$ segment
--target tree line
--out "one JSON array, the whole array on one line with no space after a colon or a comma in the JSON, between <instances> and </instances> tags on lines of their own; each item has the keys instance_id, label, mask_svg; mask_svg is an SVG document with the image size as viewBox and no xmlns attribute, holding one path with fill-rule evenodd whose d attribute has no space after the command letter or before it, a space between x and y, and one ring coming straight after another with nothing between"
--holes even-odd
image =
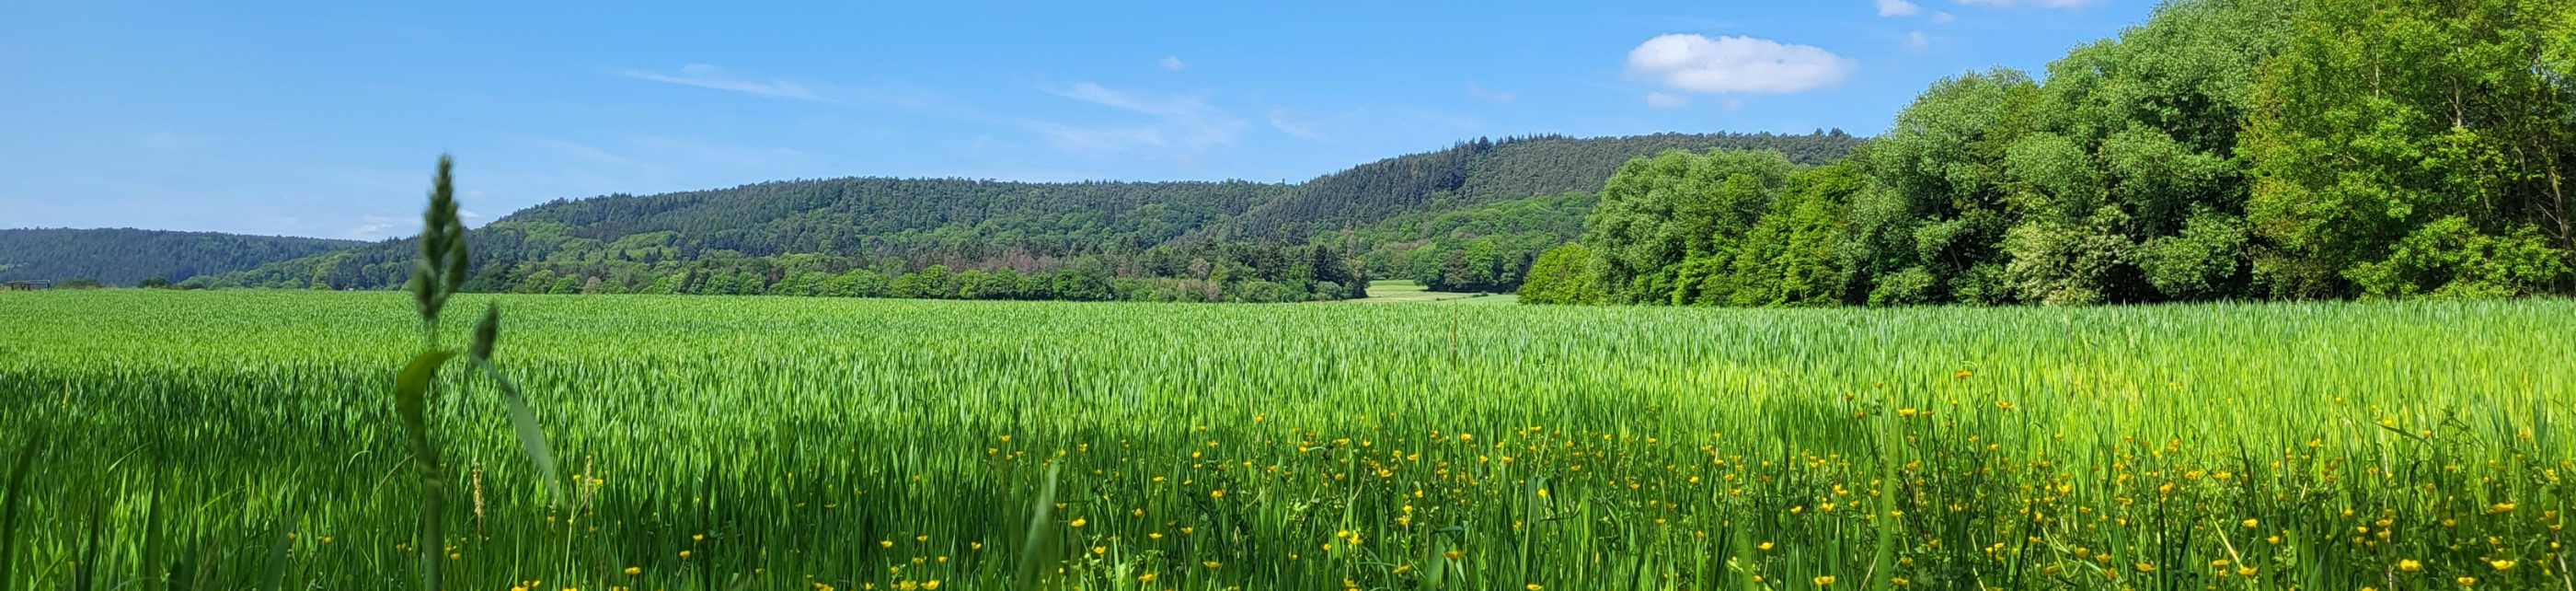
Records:
<instances>
[{"instance_id":1,"label":"tree line","mask_svg":"<svg viewBox=\"0 0 2576 591\"><path fill-rule=\"evenodd\" d=\"M1970 73L1937 82L1899 115L1891 131L1830 165L1805 166L1764 151L1671 152L1627 162L1608 180L1579 240L1537 256L1520 291L1525 302L1764 306L1967 304L2077 304L2250 299L2496 297L2576 293L2576 232L2564 186L2576 120L2576 10L2565 2L2517 0L2190 0L2162 5L2149 21L2052 62L2044 81L2010 68Z\"/></svg>"},{"instance_id":2,"label":"tree line","mask_svg":"<svg viewBox=\"0 0 2576 591\"><path fill-rule=\"evenodd\" d=\"M781 181L718 190L558 201L516 212L468 234L477 279L466 290L560 293L784 293L936 298L1215 301L1296 301L1363 297L1368 278L1408 278L1455 291L1509 292L1541 250L1581 235L1583 217L1602 181L1625 159L1667 148L1764 147L1827 162L1861 141L1839 131L1810 134L1679 134L1587 139L1541 136L1473 140L1443 151L1390 158L1292 185L1237 181L1153 183L1023 183L982 180L861 178ZM326 252L188 280L185 286L384 289L399 285L409 272L412 242L397 240ZM815 273L849 278L826 288Z\"/></svg>"}]
</instances>

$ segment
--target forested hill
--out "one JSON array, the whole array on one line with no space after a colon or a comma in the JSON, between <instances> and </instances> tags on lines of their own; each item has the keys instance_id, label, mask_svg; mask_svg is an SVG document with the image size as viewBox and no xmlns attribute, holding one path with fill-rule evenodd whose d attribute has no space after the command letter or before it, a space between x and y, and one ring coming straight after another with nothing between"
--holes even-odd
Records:
<instances>
[{"instance_id":1,"label":"forested hill","mask_svg":"<svg viewBox=\"0 0 2576 591\"><path fill-rule=\"evenodd\" d=\"M176 281L201 275L213 275L249 269L265 263L356 246L361 242L297 237L254 236L205 232L186 232L128 229L0 229L0 281L94 279L106 285L132 286L153 278Z\"/></svg>"},{"instance_id":2,"label":"forested hill","mask_svg":"<svg viewBox=\"0 0 2576 591\"><path fill-rule=\"evenodd\" d=\"M1838 130L1805 135L1745 134L1676 134L1588 139L1547 136L1464 142L1445 150L1390 158L1292 185L1244 181L1029 183L958 179L853 178L770 182L723 189L641 196L619 195L551 202L516 212L469 234L480 289L525 290L532 273L577 290L641 290L665 276L679 275L674 291L765 292L800 272L836 274L867 267L888 278L938 265L951 270L1010 268L1023 276L1087 263L1117 277L1190 279L1219 285L1250 280L1292 285L1309 283L1320 261L1352 259L1375 244L1333 244L1329 253L1286 250L1347 227L1370 228L1512 200L1596 191L1622 161L1665 151L1768 147L1805 163L1837 158L1862 141ZM414 255L408 241L390 241L289 260L215 278L213 284L279 287L388 288L400 285ZM1524 267L1536 251L1518 247L1498 265ZM702 288L707 276L728 275L720 287ZM1588 208L1588 199L1561 202Z\"/></svg>"},{"instance_id":3,"label":"forested hill","mask_svg":"<svg viewBox=\"0 0 2576 591\"><path fill-rule=\"evenodd\" d=\"M1493 202L1573 192L1597 192L1620 165L1633 158L1675 150L1702 152L1713 149L1765 149L1777 151L1802 164L1823 164L1845 155L1862 141L1837 129L1806 135L1746 134L1668 134L1580 139L1561 136L1540 136L1464 142L1443 151L1406 155L1373 162L1310 180L1280 199L1267 202L1234 219L1192 233L1189 240L1262 239L1300 239L1353 226L1368 226L1401 216L1460 209Z\"/></svg>"},{"instance_id":4,"label":"forested hill","mask_svg":"<svg viewBox=\"0 0 2576 591\"><path fill-rule=\"evenodd\" d=\"M1288 185L1244 182L1074 183L1029 183L944 179L849 178L826 180L770 182L726 189L643 196L618 195L573 201L560 200L513 213L480 234L477 246L524 258L540 258L560 248L580 248L627 239L631 246L668 246L685 258L711 248L754 256L796 252L868 252L898 254L978 250L982 246L1014 246L1045 253L1075 252L1117 245L1149 246L1231 217L1291 191Z\"/></svg>"}]
</instances>

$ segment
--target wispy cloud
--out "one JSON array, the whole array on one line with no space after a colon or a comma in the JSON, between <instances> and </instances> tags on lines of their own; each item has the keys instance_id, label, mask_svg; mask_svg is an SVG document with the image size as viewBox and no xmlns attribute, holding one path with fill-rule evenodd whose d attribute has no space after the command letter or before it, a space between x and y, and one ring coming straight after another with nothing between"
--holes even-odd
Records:
<instances>
[{"instance_id":1,"label":"wispy cloud","mask_svg":"<svg viewBox=\"0 0 2576 591\"><path fill-rule=\"evenodd\" d=\"M2099 0L1958 0L1963 4L1991 6L2008 8L2027 5L2043 8L2075 8L2097 3Z\"/></svg>"},{"instance_id":2,"label":"wispy cloud","mask_svg":"<svg viewBox=\"0 0 2576 591\"><path fill-rule=\"evenodd\" d=\"M1470 81L1466 83L1466 91L1470 96L1478 99L1496 102L1511 102L1517 100L1517 92L1486 89L1476 82Z\"/></svg>"},{"instance_id":3,"label":"wispy cloud","mask_svg":"<svg viewBox=\"0 0 2576 591\"><path fill-rule=\"evenodd\" d=\"M1931 42L1928 36L1921 31L1914 31L1909 34L1906 41L1907 47L1917 50L1928 48Z\"/></svg>"},{"instance_id":4,"label":"wispy cloud","mask_svg":"<svg viewBox=\"0 0 2576 591\"><path fill-rule=\"evenodd\" d=\"M1921 12L1920 6L1907 0L1876 0L1876 5L1878 16L1885 17L1912 16Z\"/></svg>"},{"instance_id":5,"label":"wispy cloud","mask_svg":"<svg viewBox=\"0 0 2576 591\"><path fill-rule=\"evenodd\" d=\"M1175 55L1167 56L1158 61L1158 65L1167 70L1177 71L1186 69L1189 65Z\"/></svg>"},{"instance_id":6,"label":"wispy cloud","mask_svg":"<svg viewBox=\"0 0 2576 591\"><path fill-rule=\"evenodd\" d=\"M1040 88L1049 93L1068 98L1151 116L1155 121L1149 124L1113 126L1078 126L1039 122L1031 126L1056 140L1059 146L1079 151L1115 151L1138 146L1177 147L1196 150L1233 143L1248 123L1209 104L1199 95L1158 96L1142 93L1118 91L1089 82L1080 82L1064 88Z\"/></svg>"},{"instance_id":7,"label":"wispy cloud","mask_svg":"<svg viewBox=\"0 0 2576 591\"><path fill-rule=\"evenodd\" d=\"M361 215L358 225L344 230L343 237L357 239L380 239L390 237L400 220L392 217L369 214Z\"/></svg>"},{"instance_id":8,"label":"wispy cloud","mask_svg":"<svg viewBox=\"0 0 2576 591\"><path fill-rule=\"evenodd\" d=\"M631 78L736 92L764 97L816 101L823 101L822 97L794 82L783 80L761 82L730 76L722 68L707 64L691 64L681 68L677 74L669 74L631 69L610 70L615 74Z\"/></svg>"},{"instance_id":9,"label":"wispy cloud","mask_svg":"<svg viewBox=\"0 0 2576 591\"><path fill-rule=\"evenodd\" d=\"M1286 134L1303 139L1312 140L1321 140L1326 138L1318 131L1320 123L1312 121L1294 119L1286 109L1273 109L1268 112L1268 121L1275 128Z\"/></svg>"},{"instance_id":10,"label":"wispy cloud","mask_svg":"<svg viewBox=\"0 0 2576 591\"><path fill-rule=\"evenodd\" d=\"M1649 92L1644 99L1649 106L1660 108L1677 108L1684 107L1689 104L1689 100L1686 96L1656 92Z\"/></svg>"},{"instance_id":11,"label":"wispy cloud","mask_svg":"<svg viewBox=\"0 0 2576 591\"><path fill-rule=\"evenodd\" d=\"M1627 60L1630 71L1653 79L1670 88L1706 93L1792 93L1837 84L1856 68L1856 63L1814 46L1790 44L1750 37L1728 36L1713 38L1692 34L1667 34L1650 39L1631 51Z\"/></svg>"}]
</instances>

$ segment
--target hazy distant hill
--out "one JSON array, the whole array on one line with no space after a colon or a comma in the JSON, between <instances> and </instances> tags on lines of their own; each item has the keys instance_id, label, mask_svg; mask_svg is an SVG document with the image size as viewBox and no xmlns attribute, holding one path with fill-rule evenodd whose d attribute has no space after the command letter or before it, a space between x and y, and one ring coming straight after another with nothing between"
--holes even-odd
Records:
<instances>
[{"instance_id":1,"label":"hazy distant hill","mask_svg":"<svg viewBox=\"0 0 2576 591\"><path fill-rule=\"evenodd\" d=\"M343 240L127 229L0 229L0 281L90 278L111 286L130 286L154 277L176 282L195 276L227 273L253 268L261 264L358 246L365 243Z\"/></svg>"},{"instance_id":2,"label":"hazy distant hill","mask_svg":"<svg viewBox=\"0 0 2576 591\"><path fill-rule=\"evenodd\" d=\"M1299 184L1295 192L1255 208L1241 216L1196 232L1190 239L1283 238L1299 239L1351 225L1366 226L1408 214L1460 209L1491 202L1575 192L1597 192L1616 169L1631 158L1675 150L1702 151L1719 148L1776 150L1803 164L1821 164L1846 154L1863 141L1836 130L1808 135L1741 134L1671 134L1579 139L1556 135L1464 142L1445 150L1399 156L1357 166Z\"/></svg>"},{"instance_id":3,"label":"hazy distant hill","mask_svg":"<svg viewBox=\"0 0 2576 591\"><path fill-rule=\"evenodd\" d=\"M1676 149L1757 148L1778 150L1801 162L1818 163L1841 156L1863 141L1837 131L1803 135L1745 134L1678 134L1586 139L1549 136L1463 142L1448 149L1384 159L1293 185L1244 181L1029 183L958 179L851 178L768 182L731 188L644 196L620 195L551 202L516 212L469 233L477 266L546 266L557 282L567 275L601 276L614 267L687 261L822 254L849 261L832 267L864 266L871 259L898 258L970 267L995 259L1052 260L1168 247L1205 250L1230 244L1295 245L1351 227L1391 240L1429 239L1405 228L1444 228L1446 238L1493 222L1466 223L1444 211L1480 219L1510 212L1544 215L1547 237L1567 233L1566 219L1579 220L1590 200L1557 198L1561 193L1593 193L1627 159ZM281 286L321 283L340 288L389 288L401 284L413 253L407 241L390 241L271 263L222 278L223 284ZM789 265L751 265L773 283L793 272ZM1542 197L1517 206L1483 206ZM1546 242L1534 233L1514 243Z\"/></svg>"}]
</instances>

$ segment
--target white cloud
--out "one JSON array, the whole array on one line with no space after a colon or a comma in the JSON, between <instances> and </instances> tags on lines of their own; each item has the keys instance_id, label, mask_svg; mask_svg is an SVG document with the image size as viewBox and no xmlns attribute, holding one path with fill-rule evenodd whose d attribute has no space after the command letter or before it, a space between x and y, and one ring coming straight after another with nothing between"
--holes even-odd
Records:
<instances>
[{"instance_id":1,"label":"white cloud","mask_svg":"<svg viewBox=\"0 0 2576 591\"><path fill-rule=\"evenodd\" d=\"M1791 93L1836 84L1856 68L1856 63L1814 46L1779 43L1773 40L1734 36L1713 38L1692 34L1668 34L1649 39L1631 51L1627 59L1629 71L1652 78L1665 86L1683 90L1713 93Z\"/></svg>"},{"instance_id":2,"label":"white cloud","mask_svg":"<svg viewBox=\"0 0 2576 591\"><path fill-rule=\"evenodd\" d=\"M1064 89L1045 88L1051 94L1152 116L1158 121L1150 124L1108 127L1087 127L1035 122L1031 127L1049 135L1061 147L1078 151L1115 151L1136 146L1177 146L1193 149L1232 144L1247 123L1208 104L1199 96L1154 97L1118 91L1083 81Z\"/></svg>"},{"instance_id":3,"label":"white cloud","mask_svg":"<svg viewBox=\"0 0 2576 591\"><path fill-rule=\"evenodd\" d=\"M1907 0L1876 0L1876 7L1879 16L1884 17L1910 16L1920 13L1921 7Z\"/></svg>"},{"instance_id":4,"label":"white cloud","mask_svg":"<svg viewBox=\"0 0 2576 591\"><path fill-rule=\"evenodd\" d=\"M691 64L683 67L677 75L628 69L612 70L617 75L639 79L738 92L756 96L819 101L824 99L792 81L776 80L765 83L730 77L720 68L709 64Z\"/></svg>"},{"instance_id":5,"label":"white cloud","mask_svg":"<svg viewBox=\"0 0 2576 591\"><path fill-rule=\"evenodd\" d=\"M1470 96L1478 99L1499 102L1511 102L1517 99L1517 91L1499 91L1486 89L1474 81L1466 82L1466 91Z\"/></svg>"},{"instance_id":6,"label":"white cloud","mask_svg":"<svg viewBox=\"0 0 2576 591\"><path fill-rule=\"evenodd\" d=\"M1303 139L1312 140L1321 140L1326 138L1317 130L1320 124L1313 121L1293 119L1285 109L1273 109L1268 112L1268 121L1275 128L1289 135Z\"/></svg>"},{"instance_id":7,"label":"white cloud","mask_svg":"<svg viewBox=\"0 0 2576 591\"><path fill-rule=\"evenodd\" d=\"M1956 20L1955 15L1947 12L1935 12L1931 18L1931 22L1938 24L1952 22Z\"/></svg>"},{"instance_id":8,"label":"white cloud","mask_svg":"<svg viewBox=\"0 0 2576 591\"><path fill-rule=\"evenodd\" d=\"M1175 55L1165 57L1158 61L1159 66L1167 70L1178 71L1188 68L1188 64Z\"/></svg>"},{"instance_id":9,"label":"white cloud","mask_svg":"<svg viewBox=\"0 0 2576 591\"><path fill-rule=\"evenodd\" d=\"M401 220L391 217L369 214L360 216L359 225L343 230L343 237L354 239L380 239L394 237L398 230L397 225Z\"/></svg>"},{"instance_id":10,"label":"white cloud","mask_svg":"<svg viewBox=\"0 0 2576 591\"><path fill-rule=\"evenodd\" d=\"M1930 43L1929 39L1922 31L1914 31L1909 34L1906 43L1909 48L1920 50L1928 47Z\"/></svg>"},{"instance_id":11,"label":"white cloud","mask_svg":"<svg viewBox=\"0 0 2576 591\"><path fill-rule=\"evenodd\" d=\"M1649 92L1644 101L1650 106L1660 108L1677 108L1689 105L1689 100L1686 96L1670 94L1659 92Z\"/></svg>"}]
</instances>

